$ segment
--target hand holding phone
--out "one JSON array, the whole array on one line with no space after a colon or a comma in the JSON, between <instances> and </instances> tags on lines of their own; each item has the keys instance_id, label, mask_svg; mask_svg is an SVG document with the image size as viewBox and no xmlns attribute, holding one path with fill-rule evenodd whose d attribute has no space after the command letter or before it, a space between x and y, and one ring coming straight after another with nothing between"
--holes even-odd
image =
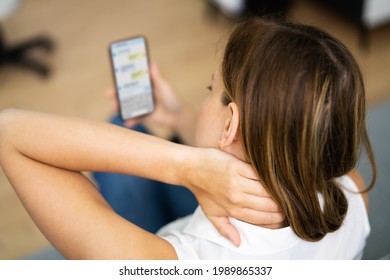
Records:
<instances>
[{"instance_id":1,"label":"hand holding phone","mask_svg":"<svg viewBox=\"0 0 390 280\"><path fill-rule=\"evenodd\" d=\"M159 68L155 61L150 61L150 74L153 86L154 105L154 109L153 113L147 115L129 119L124 121L124 126L131 128L140 122L147 120L167 128L175 130L176 125L183 116L182 111L193 111L179 99L175 91L171 85L160 72ZM105 96L114 102L112 107L114 112L119 112L119 104L116 89L114 88L108 88L105 92ZM193 128L195 124L190 127Z\"/></svg>"},{"instance_id":2,"label":"hand holding phone","mask_svg":"<svg viewBox=\"0 0 390 280\"><path fill-rule=\"evenodd\" d=\"M146 39L140 35L132 38L111 43L109 48L117 96L121 118L125 120L145 115L153 112L155 107L154 102L153 89L150 76L148 52Z\"/></svg>"}]
</instances>

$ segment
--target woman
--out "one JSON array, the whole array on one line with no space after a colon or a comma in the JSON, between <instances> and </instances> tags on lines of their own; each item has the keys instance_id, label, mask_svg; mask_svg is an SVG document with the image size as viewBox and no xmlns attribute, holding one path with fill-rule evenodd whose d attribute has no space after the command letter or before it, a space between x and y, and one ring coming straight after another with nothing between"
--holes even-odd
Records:
<instances>
[{"instance_id":1,"label":"woman","mask_svg":"<svg viewBox=\"0 0 390 280\"><path fill-rule=\"evenodd\" d=\"M369 230L366 208L362 197L366 187L355 167L360 146L364 144L373 165L374 179L368 189L372 187L375 180L375 166L365 127L365 101L363 82L357 63L347 49L338 41L327 34L312 27L288 23L280 23L253 18L241 23L233 32L228 41L221 66L214 74L210 88L211 92L203 104L196 132L197 148L182 146L106 124L20 112L4 112L0 119L1 153L0 158L3 169L32 217L51 242L69 258L195 259L200 258L260 259L264 258L301 259L360 258ZM240 231L241 245L237 247L220 236L204 215L213 211L206 202L191 216L169 224L156 235L144 231L115 215L93 186L80 172L85 170L114 171L187 186L197 195L207 177L198 176L220 161L231 161L230 155L251 163L264 187L286 215L284 228L273 230L231 218L231 223ZM212 147L217 147L227 153L222 153Z\"/></svg>"}]
</instances>

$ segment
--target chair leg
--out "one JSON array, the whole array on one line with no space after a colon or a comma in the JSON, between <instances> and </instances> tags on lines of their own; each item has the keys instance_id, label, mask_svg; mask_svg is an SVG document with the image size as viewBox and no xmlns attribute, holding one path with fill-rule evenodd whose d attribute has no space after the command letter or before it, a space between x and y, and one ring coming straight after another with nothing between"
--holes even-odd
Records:
<instances>
[{"instance_id":1,"label":"chair leg","mask_svg":"<svg viewBox=\"0 0 390 280\"><path fill-rule=\"evenodd\" d=\"M3 52L5 48L5 45L2 32L1 25L0 28L0 57Z\"/></svg>"},{"instance_id":2,"label":"chair leg","mask_svg":"<svg viewBox=\"0 0 390 280\"><path fill-rule=\"evenodd\" d=\"M53 51L55 46L54 42L50 38L43 36L38 36L31 39L18 44L10 48L6 46L0 25L0 64L15 65L32 70L38 74L43 77L48 77L51 71L50 71L49 67L31 57L29 57L29 53L35 49L40 49L48 53Z\"/></svg>"},{"instance_id":3,"label":"chair leg","mask_svg":"<svg viewBox=\"0 0 390 280\"><path fill-rule=\"evenodd\" d=\"M364 51L368 51L369 47L369 30L362 24L360 24L359 29L359 44L362 50L363 49Z\"/></svg>"},{"instance_id":4,"label":"chair leg","mask_svg":"<svg viewBox=\"0 0 390 280\"><path fill-rule=\"evenodd\" d=\"M19 58L21 59L14 60L13 59L12 64L20 66L24 68L33 70L41 76L45 78L49 76L51 71L50 71L49 67L31 58L23 57Z\"/></svg>"},{"instance_id":5,"label":"chair leg","mask_svg":"<svg viewBox=\"0 0 390 280\"><path fill-rule=\"evenodd\" d=\"M54 48L54 42L48 38L43 36L39 36L32 39L28 41L23 42L12 48L12 52L18 52L23 53L30 50L31 49L39 48L44 50L48 52L51 52Z\"/></svg>"}]
</instances>

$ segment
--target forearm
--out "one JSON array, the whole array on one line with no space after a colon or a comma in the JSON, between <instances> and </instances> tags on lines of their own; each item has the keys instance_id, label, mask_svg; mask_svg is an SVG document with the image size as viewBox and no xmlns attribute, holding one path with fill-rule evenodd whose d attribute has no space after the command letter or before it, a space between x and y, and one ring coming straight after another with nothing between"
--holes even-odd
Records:
<instances>
[{"instance_id":1,"label":"forearm","mask_svg":"<svg viewBox=\"0 0 390 280\"><path fill-rule=\"evenodd\" d=\"M0 121L1 127L1 148L13 149L27 157L46 164L64 169L76 171L103 171L130 174L175 184L183 183L178 175L182 166L182 162L191 148L174 144L152 136L139 133L104 123L72 118L67 118L31 112L13 111L2 112ZM6 160L7 153L2 153L2 164Z\"/></svg>"},{"instance_id":2,"label":"forearm","mask_svg":"<svg viewBox=\"0 0 390 280\"><path fill-rule=\"evenodd\" d=\"M156 173L158 179L166 179L165 174L170 174L169 163L166 173L162 172L162 166L151 158L151 153L156 152L156 148L172 150L175 145L106 124L78 119L71 119L29 112L8 111L0 113L0 162L5 174L32 218L43 233L65 257L80 259L156 259L161 258L172 259L176 257L173 247L166 241L142 230L117 215L109 206L94 186L80 171L89 170L104 170L118 172L131 172L139 175ZM142 152L155 166L150 166L146 161L142 163ZM148 149L141 150L141 141L147 142ZM161 160L165 153L156 153L157 158ZM170 164L175 165L173 160Z\"/></svg>"}]
</instances>

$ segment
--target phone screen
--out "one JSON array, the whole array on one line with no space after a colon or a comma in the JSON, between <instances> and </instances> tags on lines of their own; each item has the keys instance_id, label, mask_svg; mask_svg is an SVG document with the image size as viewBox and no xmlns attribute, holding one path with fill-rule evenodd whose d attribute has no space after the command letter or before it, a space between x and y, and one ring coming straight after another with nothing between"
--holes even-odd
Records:
<instances>
[{"instance_id":1,"label":"phone screen","mask_svg":"<svg viewBox=\"0 0 390 280\"><path fill-rule=\"evenodd\" d=\"M153 94L152 85L149 72L149 66L146 39L143 37L137 37L115 42L110 45L110 50L112 65L113 69L118 100L121 117L125 120L147 114L153 112L154 108Z\"/></svg>"}]
</instances>

